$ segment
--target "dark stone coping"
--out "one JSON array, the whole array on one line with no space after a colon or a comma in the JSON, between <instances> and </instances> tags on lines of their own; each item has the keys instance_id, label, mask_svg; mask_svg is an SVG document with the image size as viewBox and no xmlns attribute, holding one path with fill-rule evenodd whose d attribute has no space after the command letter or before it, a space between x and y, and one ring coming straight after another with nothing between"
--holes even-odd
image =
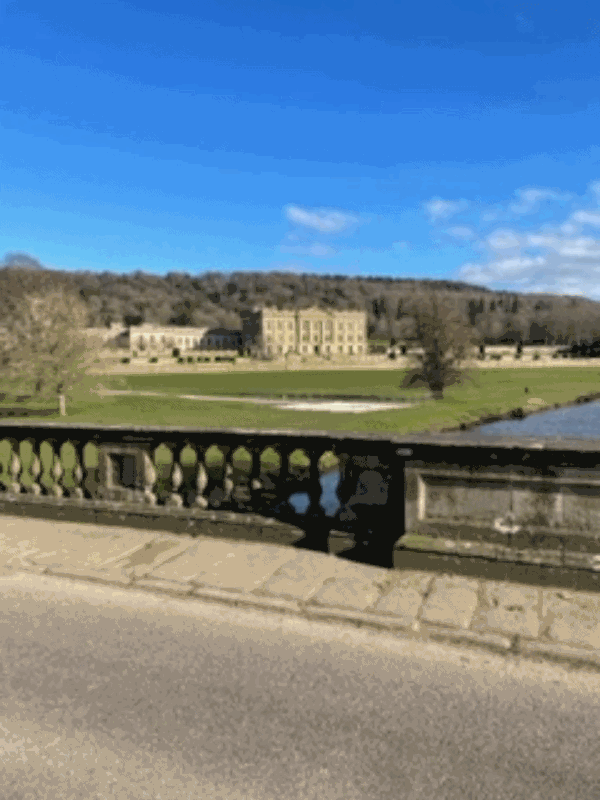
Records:
<instances>
[{"instance_id":1,"label":"dark stone coping","mask_svg":"<svg viewBox=\"0 0 600 800\"><path fill-rule=\"evenodd\" d=\"M371 443L405 448L422 446L427 447L453 447L467 450L482 449L600 452L600 439L583 439L563 437L505 436L487 437L483 440L467 440L459 432L417 433L401 436L340 431L224 428L207 428L172 426L134 426L126 424L107 425L83 423L39 422L30 423L17 420L8 420L0 422L0 438L14 438L16 431L20 430L24 438L46 433L56 438L87 437L91 441L153 442L161 438L166 441L215 436L220 439L232 439L245 438L249 440L280 442L284 439L307 444L353 442L358 445ZM413 455L401 453L406 457Z\"/></svg>"}]
</instances>

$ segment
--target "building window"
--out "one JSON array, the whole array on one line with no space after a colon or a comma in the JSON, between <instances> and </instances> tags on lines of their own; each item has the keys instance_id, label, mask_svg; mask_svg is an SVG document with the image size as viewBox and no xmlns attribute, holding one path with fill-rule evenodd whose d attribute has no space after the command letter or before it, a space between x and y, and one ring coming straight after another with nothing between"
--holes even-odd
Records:
<instances>
[{"instance_id":1,"label":"building window","mask_svg":"<svg viewBox=\"0 0 600 800\"><path fill-rule=\"evenodd\" d=\"M289 330L293 330L294 324L292 321L289 321L288 324L288 328Z\"/></svg>"},{"instance_id":2,"label":"building window","mask_svg":"<svg viewBox=\"0 0 600 800\"><path fill-rule=\"evenodd\" d=\"M341 344L338 348L338 350L341 354L343 351L343 347Z\"/></svg>"},{"instance_id":3,"label":"building window","mask_svg":"<svg viewBox=\"0 0 600 800\"><path fill-rule=\"evenodd\" d=\"M282 330L283 326L283 322L278 320L277 325L278 330Z\"/></svg>"}]
</instances>

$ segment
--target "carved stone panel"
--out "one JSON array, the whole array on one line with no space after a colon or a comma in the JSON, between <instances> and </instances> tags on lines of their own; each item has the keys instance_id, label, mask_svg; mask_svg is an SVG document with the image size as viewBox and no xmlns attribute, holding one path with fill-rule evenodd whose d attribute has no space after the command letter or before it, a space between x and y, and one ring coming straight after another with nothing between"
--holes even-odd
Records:
<instances>
[{"instance_id":1,"label":"carved stone panel","mask_svg":"<svg viewBox=\"0 0 600 800\"><path fill-rule=\"evenodd\" d=\"M155 498L151 491L155 476L152 460L148 449L142 446L131 446L104 444L99 446L99 485L97 489L97 498L118 503L151 504L155 503Z\"/></svg>"}]
</instances>

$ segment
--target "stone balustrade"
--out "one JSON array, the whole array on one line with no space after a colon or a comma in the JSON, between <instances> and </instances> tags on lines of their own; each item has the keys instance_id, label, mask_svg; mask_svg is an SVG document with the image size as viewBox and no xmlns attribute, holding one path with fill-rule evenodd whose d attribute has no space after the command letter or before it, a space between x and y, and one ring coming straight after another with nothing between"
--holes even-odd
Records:
<instances>
[{"instance_id":1,"label":"stone balustrade","mask_svg":"<svg viewBox=\"0 0 600 800\"><path fill-rule=\"evenodd\" d=\"M478 442L456 435L385 436L345 433L113 426L5 421L0 426L0 512L77 521L157 527L200 534L276 541L328 551L332 532L350 536L379 563L401 564L403 552L411 551L586 570L600 570L600 442L493 438ZM306 508L299 511L290 498L304 494ZM326 473L334 471L325 504Z\"/></svg>"}]
</instances>

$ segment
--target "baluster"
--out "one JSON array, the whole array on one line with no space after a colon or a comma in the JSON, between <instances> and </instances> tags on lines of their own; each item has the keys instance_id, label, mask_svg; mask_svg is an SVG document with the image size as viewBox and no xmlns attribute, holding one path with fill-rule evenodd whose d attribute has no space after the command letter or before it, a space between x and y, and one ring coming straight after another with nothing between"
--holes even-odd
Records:
<instances>
[{"instance_id":1,"label":"baluster","mask_svg":"<svg viewBox=\"0 0 600 800\"><path fill-rule=\"evenodd\" d=\"M324 514L320 504L320 500L322 492L322 487L320 482L321 474L319 468L319 460L322 454L315 450L306 453L310 460L308 480L306 490L309 497L309 506L306 512L308 516L314 517Z\"/></svg>"},{"instance_id":2,"label":"baluster","mask_svg":"<svg viewBox=\"0 0 600 800\"><path fill-rule=\"evenodd\" d=\"M277 483L278 516L285 518L294 517L296 513L289 501L291 490L290 484L293 477L291 472L290 457L293 449L281 446L277 449L280 455L280 468Z\"/></svg>"},{"instance_id":3,"label":"baluster","mask_svg":"<svg viewBox=\"0 0 600 800\"><path fill-rule=\"evenodd\" d=\"M99 478L99 463L95 467L85 466L84 452L87 442L81 441L74 442L76 450L78 466L77 467L77 478L79 485L75 491L75 496L82 499L95 499L97 494L100 483Z\"/></svg>"},{"instance_id":4,"label":"baluster","mask_svg":"<svg viewBox=\"0 0 600 800\"><path fill-rule=\"evenodd\" d=\"M241 512L249 510L250 488L250 475L244 470L240 469L236 470L233 464L233 460L235 455L241 447L234 448L232 447L230 453L231 464L233 469L232 479L234 482L233 490L231 495L232 507L236 510ZM247 441L243 449L250 454L251 450Z\"/></svg>"},{"instance_id":5,"label":"baluster","mask_svg":"<svg viewBox=\"0 0 600 800\"><path fill-rule=\"evenodd\" d=\"M205 463L206 446L200 446L196 448L197 459L196 466L195 495L193 501L193 505L206 510L209 504L205 494L208 484L208 472Z\"/></svg>"},{"instance_id":6,"label":"baluster","mask_svg":"<svg viewBox=\"0 0 600 800\"><path fill-rule=\"evenodd\" d=\"M186 462L184 463L182 455L184 449L189 448L193 450L195 459L197 459L197 452L190 444L186 442L179 452L179 462L182 473L182 484L180 490L183 500L184 506L189 507L193 505L196 492L196 487L195 489L197 466L195 461L192 463Z\"/></svg>"},{"instance_id":7,"label":"baluster","mask_svg":"<svg viewBox=\"0 0 600 800\"><path fill-rule=\"evenodd\" d=\"M298 523L305 530L305 536L301 541L296 543L296 547L324 552L328 552L328 545L329 533L332 527L331 520L327 518L320 504L322 489L320 481L319 459L322 453L316 450L306 451L310 461L306 491L309 497L309 506L302 522Z\"/></svg>"},{"instance_id":8,"label":"baluster","mask_svg":"<svg viewBox=\"0 0 600 800\"><path fill-rule=\"evenodd\" d=\"M51 439L52 440L47 440L52 448L52 453L53 465L51 470L51 474L53 479L53 485L51 486L50 493L51 494L58 498L63 497L65 493L61 480L66 472L61 462L60 445L57 440Z\"/></svg>"},{"instance_id":9,"label":"baluster","mask_svg":"<svg viewBox=\"0 0 600 800\"><path fill-rule=\"evenodd\" d=\"M218 445L219 449L223 455L223 482L222 486L223 494L222 505L232 506L233 492L235 484L233 478L233 473L234 471L232 462L233 448L227 445Z\"/></svg>"},{"instance_id":10,"label":"baluster","mask_svg":"<svg viewBox=\"0 0 600 800\"><path fill-rule=\"evenodd\" d=\"M261 485L258 490L259 494L259 505L261 513L271 513L276 505L280 495L278 491L279 477L279 473L276 478L273 473L269 472L265 469L261 473L259 481ZM279 458L281 464L281 455L278 447L270 445L270 449L274 451Z\"/></svg>"},{"instance_id":11,"label":"baluster","mask_svg":"<svg viewBox=\"0 0 600 800\"><path fill-rule=\"evenodd\" d=\"M10 447L10 452L7 461L7 469L3 471L1 482L5 492L11 496L17 495L21 493L21 483L19 479L22 469L22 465L19 453L19 443L13 439L9 439L8 443Z\"/></svg>"},{"instance_id":12,"label":"baluster","mask_svg":"<svg viewBox=\"0 0 600 800\"><path fill-rule=\"evenodd\" d=\"M154 490L156 485L157 473L149 453L144 452L142 457L143 461L143 471L141 477L141 482L144 495L144 503L148 505L155 506L157 503L157 496Z\"/></svg>"},{"instance_id":13,"label":"baluster","mask_svg":"<svg viewBox=\"0 0 600 800\"><path fill-rule=\"evenodd\" d=\"M183 473L176 454L175 447L167 445L169 446L172 454L173 461L169 478L170 487L171 491L165 502L165 506L170 507L181 508L183 505L183 500L180 493L180 488L183 481Z\"/></svg>"},{"instance_id":14,"label":"baluster","mask_svg":"<svg viewBox=\"0 0 600 800\"><path fill-rule=\"evenodd\" d=\"M78 441L74 441L70 440L75 452L75 463L72 472L74 486L69 492L69 496L79 500L81 500L85 498L83 487L84 469L83 462L83 445Z\"/></svg>"},{"instance_id":15,"label":"baluster","mask_svg":"<svg viewBox=\"0 0 600 800\"><path fill-rule=\"evenodd\" d=\"M38 496L42 494L42 487L39 481L42 470L40 454L40 447L41 443L37 442L33 439L28 439L32 451L31 456L31 463L29 469L22 472L32 478L31 484L23 483L23 487L26 493Z\"/></svg>"},{"instance_id":16,"label":"baluster","mask_svg":"<svg viewBox=\"0 0 600 800\"><path fill-rule=\"evenodd\" d=\"M350 458L349 453L335 453L338 460L339 481L335 491L338 504L338 509L335 517L339 517L352 493L351 487L350 462Z\"/></svg>"},{"instance_id":17,"label":"baluster","mask_svg":"<svg viewBox=\"0 0 600 800\"><path fill-rule=\"evenodd\" d=\"M263 484L261 470L261 462L260 458L262 450L262 446L252 443L251 448L251 469L249 479L250 498L251 510L255 512L259 513L262 507L262 499L261 495Z\"/></svg>"}]
</instances>

